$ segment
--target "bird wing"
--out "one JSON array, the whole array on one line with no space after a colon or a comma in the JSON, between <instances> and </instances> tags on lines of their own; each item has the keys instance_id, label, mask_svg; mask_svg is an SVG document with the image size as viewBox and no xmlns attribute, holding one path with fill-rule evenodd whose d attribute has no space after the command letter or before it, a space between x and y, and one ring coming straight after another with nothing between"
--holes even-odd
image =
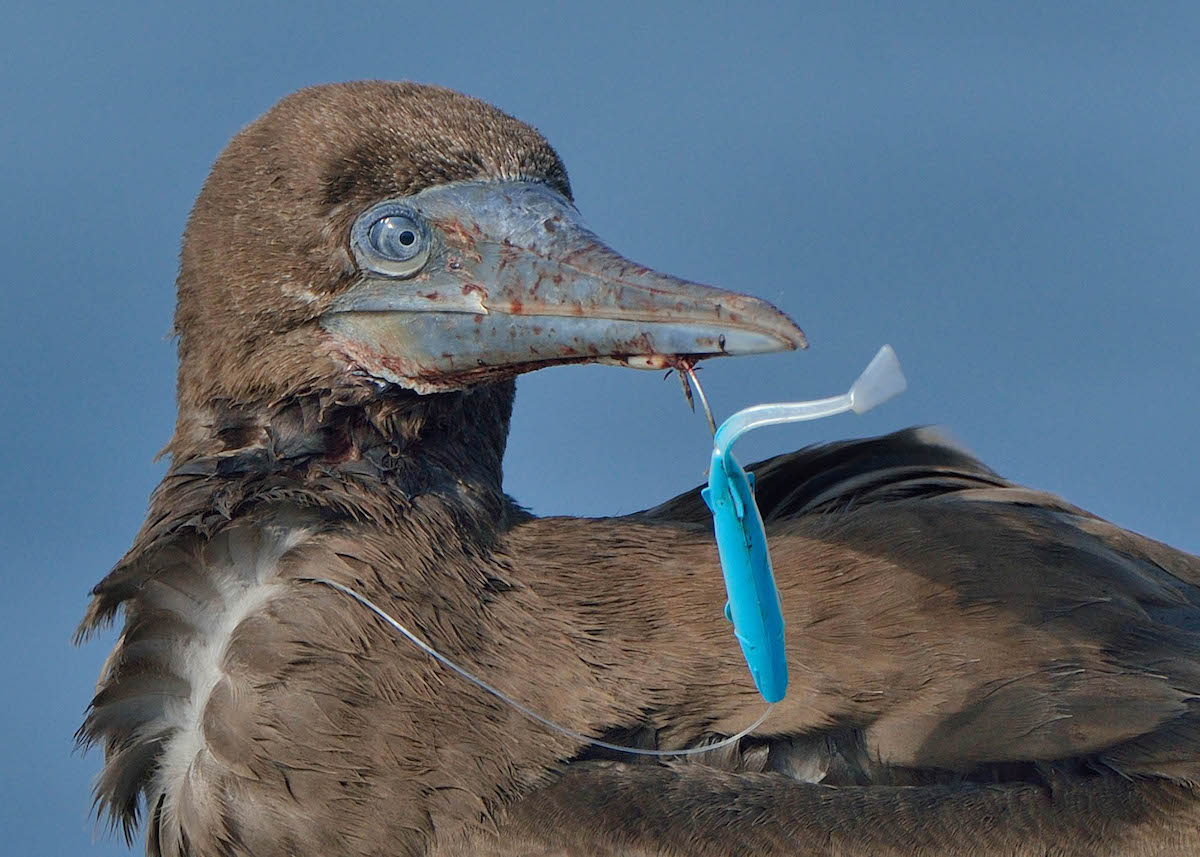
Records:
<instances>
[{"instance_id":1,"label":"bird wing","mask_svg":"<svg viewBox=\"0 0 1200 857\"><path fill-rule=\"evenodd\" d=\"M779 714L800 734L827 736L816 752L808 740L794 766L824 769L827 782L928 782L941 772L1003 780L1012 763L1080 762L1130 775L1153 775L1194 783L1200 776L1200 559L1120 528L1048 494L1010 483L929 429L913 429L879 438L830 444L783 455L754 465L757 499L766 523L788 628L792 689ZM696 490L639 515L646 522L695 524L709 517Z\"/></svg>"},{"instance_id":2,"label":"bird wing","mask_svg":"<svg viewBox=\"0 0 1200 857\"><path fill-rule=\"evenodd\" d=\"M594 762L571 766L556 782L516 805L501 827L497 848L476 847L471 853L491 857L552 853L574 857L656 857L663 855L718 857L752 854L762 857L1043 857L1178 857L1195 854L1200 846L1200 803L1187 788L1161 781L1139 782L1116 777L1055 778L1047 785L1020 783L997 785L963 784L920 788L879 786L834 788L789 782L773 774L733 773L702 766L632 765Z\"/></svg>"}]
</instances>

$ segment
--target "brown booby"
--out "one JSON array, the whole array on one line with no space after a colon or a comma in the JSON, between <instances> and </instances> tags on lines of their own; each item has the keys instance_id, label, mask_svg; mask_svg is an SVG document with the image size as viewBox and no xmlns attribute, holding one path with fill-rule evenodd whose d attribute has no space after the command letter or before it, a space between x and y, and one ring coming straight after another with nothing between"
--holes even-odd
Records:
<instances>
[{"instance_id":1,"label":"brown booby","mask_svg":"<svg viewBox=\"0 0 1200 857\"><path fill-rule=\"evenodd\" d=\"M502 492L501 468L517 374L553 364L602 361L641 366L800 347L801 331L769 304L655 273L617 256L581 225L561 161L539 133L482 102L436 87L375 82L315 87L290 96L239 134L217 161L188 221L178 282L179 413L169 467L133 547L94 591L81 634L125 616L80 734L105 750L97 804L130 835L144 821L147 854L173 857L440 854L1167 855L1200 853L1200 559L1114 526L1053 496L1015 485L923 429L799 451L754 467L788 625L791 690L759 730L736 745L685 760L607 755L538 723L451 673L323 578L358 591L457 663L571 731L657 749L697 746L750 724L763 708L720 609L724 597L710 520L696 490L625 519L533 518Z\"/></svg>"}]
</instances>

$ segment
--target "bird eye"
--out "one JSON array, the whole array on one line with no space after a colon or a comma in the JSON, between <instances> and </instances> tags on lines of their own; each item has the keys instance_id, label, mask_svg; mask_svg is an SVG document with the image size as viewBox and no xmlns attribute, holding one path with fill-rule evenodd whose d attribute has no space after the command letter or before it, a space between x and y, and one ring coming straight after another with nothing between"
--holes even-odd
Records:
<instances>
[{"instance_id":1,"label":"bird eye","mask_svg":"<svg viewBox=\"0 0 1200 857\"><path fill-rule=\"evenodd\" d=\"M371 248L384 257L398 261L407 261L417 254L420 249L415 225L405 217L393 215L381 218L369 227L368 235Z\"/></svg>"},{"instance_id":2,"label":"bird eye","mask_svg":"<svg viewBox=\"0 0 1200 857\"><path fill-rule=\"evenodd\" d=\"M428 232L423 222L414 212L397 203L383 203L363 213L356 222L351 232L351 246L360 265L378 273L393 277L406 277L416 273L425 263L429 250Z\"/></svg>"}]
</instances>

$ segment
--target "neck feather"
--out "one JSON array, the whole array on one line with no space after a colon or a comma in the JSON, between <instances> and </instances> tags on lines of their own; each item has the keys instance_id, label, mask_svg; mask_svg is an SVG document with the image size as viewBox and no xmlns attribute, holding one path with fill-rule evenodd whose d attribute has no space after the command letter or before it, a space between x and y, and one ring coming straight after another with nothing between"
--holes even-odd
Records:
<instances>
[{"instance_id":1,"label":"neck feather","mask_svg":"<svg viewBox=\"0 0 1200 857\"><path fill-rule=\"evenodd\" d=\"M181 413L178 430L166 451L172 455L171 467L152 496L147 520L129 552L99 587L80 631L84 635L113 616L143 560L182 539L208 539L232 522L257 513L272 504L310 510L330 522L339 520L439 534L439 540L457 540L468 554L488 555L503 532L526 515L502 491L502 462L514 392L512 381L469 391L421 396L403 390L358 401L326 395L300 396L267 406L249 406L218 402L205 409Z\"/></svg>"},{"instance_id":2,"label":"neck feather","mask_svg":"<svg viewBox=\"0 0 1200 857\"><path fill-rule=\"evenodd\" d=\"M384 488L410 494L454 492L467 488L478 494L501 493L503 456L511 414L514 386L509 382L465 391L424 396L400 389L382 392L318 393L293 396L278 402L245 405L217 399L203 408L182 411L175 437L167 448L172 457L171 474L205 471L220 478L270 480L311 478L322 473L339 474L350 480L365 481L365 488Z\"/></svg>"}]
</instances>

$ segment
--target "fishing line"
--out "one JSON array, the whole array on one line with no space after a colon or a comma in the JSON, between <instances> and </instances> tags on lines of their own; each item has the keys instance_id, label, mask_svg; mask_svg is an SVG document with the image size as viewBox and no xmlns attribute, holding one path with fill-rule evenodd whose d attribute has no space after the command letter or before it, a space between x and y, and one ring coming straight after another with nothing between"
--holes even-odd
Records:
<instances>
[{"instance_id":1,"label":"fishing line","mask_svg":"<svg viewBox=\"0 0 1200 857\"><path fill-rule=\"evenodd\" d=\"M304 578L308 581L325 585L352 598L374 613L420 649L476 686L511 706L530 719L579 742L615 751L639 755L659 757L684 756L706 753L735 743L748 736L764 723L775 706L771 702L756 721L738 733L709 745L677 750L650 750L609 743L566 728L539 714L452 661L422 640L375 603L351 588L337 582L322 578Z\"/></svg>"},{"instance_id":2,"label":"fishing line","mask_svg":"<svg viewBox=\"0 0 1200 857\"><path fill-rule=\"evenodd\" d=\"M758 427L817 419L846 411L864 413L904 390L907 385L894 351L885 344L846 394L817 400L757 405L738 411L715 428L707 487L700 493L712 513L717 546L728 596L724 615L731 621L755 685L769 705L755 722L738 733L709 745L677 750L648 750L606 742L563 727L519 702L438 652L365 596L340 583L322 578L307 578L353 598L435 660L539 724L579 742L617 752L656 757L686 756L705 753L741 741L765 722L777 702L785 696L788 680L782 611L768 551L765 528L754 497L753 476L745 472L730 450L740 436ZM676 364L687 400L691 403L693 386L700 398L711 430L715 425L710 407L690 361Z\"/></svg>"}]
</instances>

